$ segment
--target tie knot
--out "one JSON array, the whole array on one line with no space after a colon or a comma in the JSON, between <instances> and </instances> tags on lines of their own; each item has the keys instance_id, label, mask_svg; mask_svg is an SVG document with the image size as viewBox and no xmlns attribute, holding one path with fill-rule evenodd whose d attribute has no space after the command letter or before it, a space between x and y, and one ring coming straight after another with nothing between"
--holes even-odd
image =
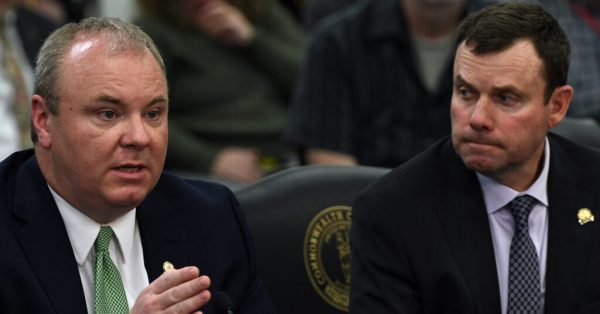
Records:
<instances>
[{"instance_id":1,"label":"tie knot","mask_svg":"<svg viewBox=\"0 0 600 314\"><path fill-rule=\"evenodd\" d=\"M113 231L111 227L107 226L101 226L99 233L95 242L95 248L96 252L104 252L108 251L108 248L113 235Z\"/></svg>"},{"instance_id":2,"label":"tie knot","mask_svg":"<svg viewBox=\"0 0 600 314\"><path fill-rule=\"evenodd\" d=\"M509 204L509 208L511 209L513 216L515 220L515 224L517 231L524 230L528 230L528 218L532 208L536 201L536 199L531 196L527 195L522 195L512 200Z\"/></svg>"}]
</instances>

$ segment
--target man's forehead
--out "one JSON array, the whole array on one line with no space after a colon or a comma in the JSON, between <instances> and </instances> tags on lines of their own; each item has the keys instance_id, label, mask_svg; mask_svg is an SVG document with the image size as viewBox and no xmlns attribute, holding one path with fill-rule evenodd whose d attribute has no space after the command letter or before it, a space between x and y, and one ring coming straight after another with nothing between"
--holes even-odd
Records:
<instances>
[{"instance_id":1,"label":"man's forehead","mask_svg":"<svg viewBox=\"0 0 600 314\"><path fill-rule=\"evenodd\" d=\"M70 48L68 52L68 58L81 58L87 54L92 48L94 45L94 41L89 39L87 40L74 42L72 46Z\"/></svg>"},{"instance_id":2,"label":"man's forehead","mask_svg":"<svg viewBox=\"0 0 600 314\"><path fill-rule=\"evenodd\" d=\"M77 34L72 41L64 53L64 59L71 62L80 60L93 55L94 59L98 57L100 53L108 52L107 48L109 44L107 40L98 35L82 34Z\"/></svg>"},{"instance_id":3,"label":"man's forehead","mask_svg":"<svg viewBox=\"0 0 600 314\"><path fill-rule=\"evenodd\" d=\"M477 52L475 47L471 44L467 44L463 41L457 48L455 63L455 71L458 65L462 65L462 63L480 62L484 65L491 65L496 62L500 66L508 64L520 64L527 67L528 70L533 71L539 71L543 69L543 62L532 41L524 39L516 41L510 45L502 49L488 52Z\"/></svg>"},{"instance_id":4,"label":"man's forehead","mask_svg":"<svg viewBox=\"0 0 600 314\"><path fill-rule=\"evenodd\" d=\"M112 56L122 54L144 54L150 51L144 44L123 41L118 37L113 37L116 35L110 34L97 33L95 34L80 34L76 35L67 51L71 55L75 57L91 52L97 52L106 54L108 56Z\"/></svg>"},{"instance_id":5,"label":"man's forehead","mask_svg":"<svg viewBox=\"0 0 600 314\"><path fill-rule=\"evenodd\" d=\"M464 41L460 42L457 47L457 55L460 53L465 53L480 57L499 55L509 51L513 53L516 51L523 53L523 52L530 56L534 56L533 59L541 61L541 57L536 48L534 43L532 39L526 38L520 38L516 39L507 45L502 47L490 48L489 51L480 51L480 47L477 43Z\"/></svg>"},{"instance_id":6,"label":"man's forehead","mask_svg":"<svg viewBox=\"0 0 600 314\"><path fill-rule=\"evenodd\" d=\"M62 63L67 65L73 62L81 61L85 59L84 64L104 58L108 57L109 58L123 56L137 56L152 55L149 49L145 47L127 46L120 46L116 47L107 39L97 36L93 37L90 37L75 39L65 52L63 60L67 62Z\"/></svg>"}]
</instances>

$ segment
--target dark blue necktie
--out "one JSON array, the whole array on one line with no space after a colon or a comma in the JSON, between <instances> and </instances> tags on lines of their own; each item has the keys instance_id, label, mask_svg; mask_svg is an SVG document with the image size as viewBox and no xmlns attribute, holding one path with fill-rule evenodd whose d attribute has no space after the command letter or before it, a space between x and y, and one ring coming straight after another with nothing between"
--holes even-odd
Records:
<instances>
[{"instance_id":1,"label":"dark blue necktie","mask_svg":"<svg viewBox=\"0 0 600 314\"><path fill-rule=\"evenodd\" d=\"M514 199L509 205L514 217L515 223L515 229L510 250L509 273L508 310L507 314L535 314L539 313L541 306L541 296L539 262L535 247L529 235L528 228L528 218L532 208L536 201L534 198L528 195L523 195Z\"/></svg>"}]
</instances>

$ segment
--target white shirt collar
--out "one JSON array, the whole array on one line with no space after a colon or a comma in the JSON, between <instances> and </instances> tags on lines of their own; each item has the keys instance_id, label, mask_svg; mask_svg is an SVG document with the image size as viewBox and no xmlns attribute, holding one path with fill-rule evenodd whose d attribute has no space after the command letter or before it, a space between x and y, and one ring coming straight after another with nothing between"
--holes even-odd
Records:
<instances>
[{"instance_id":1,"label":"white shirt collar","mask_svg":"<svg viewBox=\"0 0 600 314\"><path fill-rule=\"evenodd\" d=\"M543 168L539 176L529 188L523 192L519 192L497 182L490 178L478 173L476 173L482 189L484 200L488 214L491 214L503 208L516 197L525 194L532 196L545 206L548 207L547 188L547 180L549 168L550 152L550 147L548 139L545 139Z\"/></svg>"},{"instance_id":2,"label":"white shirt collar","mask_svg":"<svg viewBox=\"0 0 600 314\"><path fill-rule=\"evenodd\" d=\"M49 187L55 201L65 224L66 229L74 252L77 263L81 266L92 251L93 246L100 229L101 225L96 222L75 208ZM135 228L136 209L135 208L116 220L106 224L113 229L116 239L114 248L120 252L116 255L123 257L123 264L131 257L132 251Z\"/></svg>"}]
</instances>

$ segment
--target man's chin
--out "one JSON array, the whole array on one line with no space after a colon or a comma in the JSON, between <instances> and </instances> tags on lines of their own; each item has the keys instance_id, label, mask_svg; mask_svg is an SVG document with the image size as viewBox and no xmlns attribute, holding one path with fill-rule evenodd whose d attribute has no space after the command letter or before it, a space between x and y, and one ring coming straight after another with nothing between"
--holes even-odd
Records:
<instances>
[{"instance_id":1,"label":"man's chin","mask_svg":"<svg viewBox=\"0 0 600 314\"><path fill-rule=\"evenodd\" d=\"M119 191L115 191L108 196L109 200L115 207L132 209L138 206L145 198L149 192L147 189L120 189Z\"/></svg>"},{"instance_id":2,"label":"man's chin","mask_svg":"<svg viewBox=\"0 0 600 314\"><path fill-rule=\"evenodd\" d=\"M478 172L482 174L492 173L496 167L492 159L494 158L483 156L467 156L462 158L465 165L468 169Z\"/></svg>"}]
</instances>

